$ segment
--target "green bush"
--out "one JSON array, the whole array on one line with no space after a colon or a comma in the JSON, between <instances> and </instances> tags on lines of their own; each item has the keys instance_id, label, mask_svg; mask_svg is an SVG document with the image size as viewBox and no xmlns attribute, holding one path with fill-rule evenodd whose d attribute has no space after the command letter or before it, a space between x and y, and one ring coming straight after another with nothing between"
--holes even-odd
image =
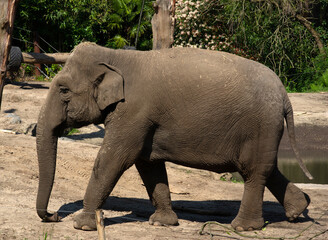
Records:
<instances>
[{"instance_id":1,"label":"green bush","mask_svg":"<svg viewBox=\"0 0 328 240\"><path fill-rule=\"evenodd\" d=\"M308 8L303 7L302 0L285 1L256 1L206 0L202 1L192 0L177 0L175 46L194 47L231 52L263 63L277 73L288 91L303 91L325 89L327 79L325 74L327 58L318 56L319 52L315 41L312 35L302 22L296 19L290 9L286 8L283 4L289 4L297 14L303 14L309 16L316 14L321 16L309 18L314 21L311 25L319 34L323 43L328 43L327 15L324 14L328 8L326 1L316 2Z\"/></svg>"},{"instance_id":2,"label":"green bush","mask_svg":"<svg viewBox=\"0 0 328 240\"><path fill-rule=\"evenodd\" d=\"M304 87L299 90L304 91L328 91L328 47L326 50L327 54L322 54L313 59L313 65L309 67L304 70L304 74L302 76L301 75L302 81L306 83Z\"/></svg>"},{"instance_id":3,"label":"green bush","mask_svg":"<svg viewBox=\"0 0 328 240\"><path fill-rule=\"evenodd\" d=\"M50 66L46 66L45 68L45 72L47 75L48 76L51 78L53 78L62 68L63 67L59 64L51 64Z\"/></svg>"},{"instance_id":4,"label":"green bush","mask_svg":"<svg viewBox=\"0 0 328 240\"><path fill-rule=\"evenodd\" d=\"M88 41L95 42L101 45L113 48L121 48L125 45L134 46L142 3L142 0L38 0L25 0L20 2L16 15L14 36L19 46L24 50L31 47L30 42L32 42L34 32L38 32L40 36L47 40L52 45L61 52L71 51L76 45L83 41ZM151 34L151 19L154 12L151 1L146 1L144 7L140 27L138 45L138 49L152 49ZM53 49L41 41L43 50L52 53Z\"/></svg>"}]
</instances>

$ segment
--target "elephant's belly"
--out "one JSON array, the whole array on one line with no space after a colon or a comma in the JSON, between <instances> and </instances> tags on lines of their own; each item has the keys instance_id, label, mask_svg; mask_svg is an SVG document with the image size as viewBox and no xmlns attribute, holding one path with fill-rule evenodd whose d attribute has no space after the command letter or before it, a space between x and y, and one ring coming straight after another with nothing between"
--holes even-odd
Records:
<instances>
[{"instance_id":1,"label":"elephant's belly","mask_svg":"<svg viewBox=\"0 0 328 240\"><path fill-rule=\"evenodd\" d=\"M194 146L186 146L182 143L175 142L171 142L171 144L158 144L155 142L152 146L150 154L150 161L163 160L175 163L181 165L194 168L208 170L213 171L218 173L223 172L230 172L237 171L235 164L237 157L228 150L224 151L220 150L220 148L214 148L210 145L216 145L214 144L208 143L206 147L199 145L198 147Z\"/></svg>"},{"instance_id":2,"label":"elephant's belly","mask_svg":"<svg viewBox=\"0 0 328 240\"><path fill-rule=\"evenodd\" d=\"M236 171L236 164L239 159L239 154L247 134L249 127L244 129L242 124L238 122L230 123L230 121L224 121L221 119L210 121L210 116L205 115L207 119L186 118L187 123L182 124L183 119L178 118L168 121L157 129L149 142L148 151L148 158L153 161L156 160L163 160L190 167L209 170L216 172L221 172Z\"/></svg>"}]
</instances>

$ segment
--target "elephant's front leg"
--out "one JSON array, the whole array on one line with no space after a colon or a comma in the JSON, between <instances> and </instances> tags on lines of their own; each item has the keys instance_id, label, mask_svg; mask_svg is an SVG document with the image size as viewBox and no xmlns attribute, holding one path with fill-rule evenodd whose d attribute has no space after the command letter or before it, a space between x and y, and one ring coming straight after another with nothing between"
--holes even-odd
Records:
<instances>
[{"instance_id":1,"label":"elephant's front leg","mask_svg":"<svg viewBox=\"0 0 328 240\"><path fill-rule=\"evenodd\" d=\"M136 158L139 152L140 147L133 148L129 147L131 143L128 139L126 142L112 143L112 139L108 140L105 135L104 143L100 150L96 159L92 173L84 198L83 205L84 205L83 212L78 215L74 218L74 226L76 229L89 230L96 230L95 214L95 210L101 208L101 207L111 192L124 171L133 165Z\"/></svg>"},{"instance_id":2,"label":"elephant's front leg","mask_svg":"<svg viewBox=\"0 0 328 240\"><path fill-rule=\"evenodd\" d=\"M150 216L149 223L152 225L178 225L178 219L176 213L172 210L172 206L171 201L165 164L163 161L153 162L147 162L142 160L136 161L136 166L143 181L145 185L150 199L152 203L155 208L155 213Z\"/></svg>"}]
</instances>

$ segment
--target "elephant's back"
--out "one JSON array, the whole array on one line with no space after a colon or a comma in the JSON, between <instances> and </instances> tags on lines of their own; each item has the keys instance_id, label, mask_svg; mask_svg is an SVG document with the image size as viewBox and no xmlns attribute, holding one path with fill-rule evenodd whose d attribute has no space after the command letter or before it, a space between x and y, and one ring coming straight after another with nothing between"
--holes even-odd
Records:
<instances>
[{"instance_id":1,"label":"elephant's back","mask_svg":"<svg viewBox=\"0 0 328 240\"><path fill-rule=\"evenodd\" d=\"M185 97L198 98L205 97L202 100L214 98L222 103L229 101L238 102L241 97L249 101L260 101L275 94L277 98L283 98L285 90L278 76L272 70L260 63L232 54L224 52L187 48L175 48L159 51L152 51L151 61L154 65L154 73L150 79L151 82L157 85L161 93L165 88L167 93L173 91L175 95L180 92L180 95Z\"/></svg>"},{"instance_id":2,"label":"elephant's back","mask_svg":"<svg viewBox=\"0 0 328 240\"><path fill-rule=\"evenodd\" d=\"M276 87L281 86L281 82L277 75L270 69L264 65L255 61L233 54L225 52L191 48L179 48L166 49L155 51L150 51L151 60L149 62L153 63L157 73L161 72L169 78L175 77L187 82L191 83L194 81L205 82L209 85L211 82L226 83L230 83L235 85L249 87L249 86L260 85L263 87ZM187 75L189 79L185 79Z\"/></svg>"},{"instance_id":3,"label":"elephant's back","mask_svg":"<svg viewBox=\"0 0 328 240\"><path fill-rule=\"evenodd\" d=\"M231 54L223 52L194 49L189 49L178 48L174 49L155 52L153 56L162 55L158 59L153 61L158 70L151 80L153 85L151 94L158 109L162 109L158 115L161 121L174 121L176 126L202 126L201 131L216 133L223 132L227 128L243 128L247 129L250 125L256 129L263 123L279 125L283 119L283 101L286 93L280 80L275 73L265 66L259 63ZM213 130L205 131L205 127ZM277 119L273 120L273 116L278 116Z\"/></svg>"}]
</instances>

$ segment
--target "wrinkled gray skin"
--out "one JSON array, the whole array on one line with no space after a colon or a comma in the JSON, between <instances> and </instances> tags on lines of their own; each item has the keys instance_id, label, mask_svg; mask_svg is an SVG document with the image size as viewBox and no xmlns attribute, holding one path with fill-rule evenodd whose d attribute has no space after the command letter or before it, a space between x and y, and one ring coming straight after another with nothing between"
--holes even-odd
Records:
<instances>
[{"instance_id":1,"label":"wrinkled gray skin","mask_svg":"<svg viewBox=\"0 0 328 240\"><path fill-rule=\"evenodd\" d=\"M258 229L264 225L262 214L263 193L266 186L284 207L289 220L294 220L305 210L310 201L307 195L286 179L277 168L277 153L286 118L291 144L296 151L292 107L282 84L278 77L266 67L256 62L223 52L181 48L144 52L135 51L113 50L88 43L84 43L77 46L63 69L53 80L45 103L40 113L37 128L37 148L39 164L39 186L37 200L37 213L45 221L59 221L58 215L46 212L54 178L58 135L68 126L78 127L93 123L105 123L105 136L96 160L85 196L83 212L74 218L74 228L86 230L96 230L94 211L101 207L124 171L135 164L147 189L150 199L156 210L149 220L150 224L163 225L178 225L177 216L172 209L165 165L165 161L220 173L238 171L245 180L244 193L238 214L231 224L238 231ZM300 161L297 151L295 156ZM301 164L304 171L307 169Z\"/></svg>"}]
</instances>

